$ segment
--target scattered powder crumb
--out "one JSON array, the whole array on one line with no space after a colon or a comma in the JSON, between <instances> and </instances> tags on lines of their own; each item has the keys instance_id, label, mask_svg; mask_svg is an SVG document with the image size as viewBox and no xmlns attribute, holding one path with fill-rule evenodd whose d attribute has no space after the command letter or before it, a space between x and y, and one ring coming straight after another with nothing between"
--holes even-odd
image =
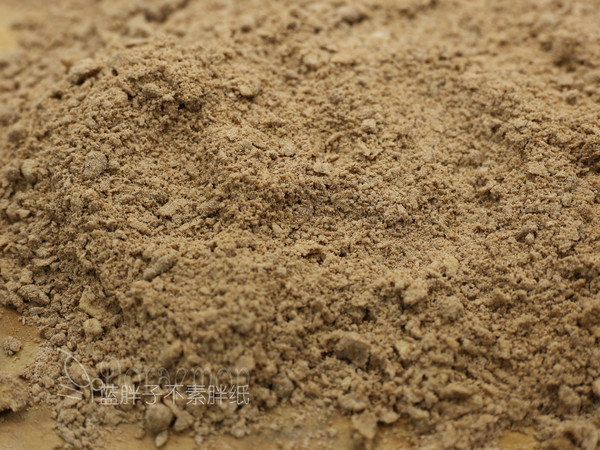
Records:
<instances>
[{"instance_id":1,"label":"scattered powder crumb","mask_svg":"<svg viewBox=\"0 0 600 450\"><path fill-rule=\"evenodd\" d=\"M146 422L148 431L152 433L160 433L164 431L168 428L172 421L174 416L170 408L162 404L156 404L148 407L146 411Z\"/></svg>"},{"instance_id":2,"label":"scattered powder crumb","mask_svg":"<svg viewBox=\"0 0 600 450\"><path fill-rule=\"evenodd\" d=\"M103 333L103 329L100 321L94 318L86 320L83 324L83 329L86 336L91 339L96 339L100 337Z\"/></svg>"},{"instance_id":3,"label":"scattered powder crumb","mask_svg":"<svg viewBox=\"0 0 600 450\"><path fill-rule=\"evenodd\" d=\"M3 342L2 341L2 346L5 352L8 356L11 356L15 354L21 350L22 346L22 342L18 339L12 336L8 336L10 337L5 338Z\"/></svg>"}]
</instances>

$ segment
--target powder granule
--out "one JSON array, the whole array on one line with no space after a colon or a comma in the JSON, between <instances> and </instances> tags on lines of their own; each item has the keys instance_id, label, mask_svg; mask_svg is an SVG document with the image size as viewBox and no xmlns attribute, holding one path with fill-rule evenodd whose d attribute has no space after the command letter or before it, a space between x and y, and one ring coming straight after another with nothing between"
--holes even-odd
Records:
<instances>
[{"instance_id":1,"label":"powder granule","mask_svg":"<svg viewBox=\"0 0 600 450\"><path fill-rule=\"evenodd\" d=\"M5 352L8 356L12 356L20 351L22 347L22 341L12 336L3 339L2 346Z\"/></svg>"},{"instance_id":2,"label":"powder granule","mask_svg":"<svg viewBox=\"0 0 600 450\"><path fill-rule=\"evenodd\" d=\"M163 446L171 429L194 431L200 442L207 433L251 434L272 425L264 411L286 402L301 410L309 406L347 414L363 441L377 439L377 423L407 422L414 446L489 447L505 429L533 426L541 440L585 446L597 443L600 316L597 311L599 261L598 85L599 43L595 27L600 11L598 4L509 1L496 6L482 0L395 2L249 2L161 1L144 2L63 0L42 20L26 22L20 49L0 63L0 160L4 168L0 188L0 303L17 309L41 327L48 348L26 374L30 384L44 386L34 397L54 405L62 438L72 447L100 446L102 433L125 418L143 423ZM101 408L87 402L68 402L58 396L64 352L69 351L90 376L114 382L119 371L225 367L250 370L250 404L238 408L201 408L186 402L157 410L141 404Z\"/></svg>"},{"instance_id":3,"label":"powder granule","mask_svg":"<svg viewBox=\"0 0 600 450\"><path fill-rule=\"evenodd\" d=\"M419 278L413 281L408 287L405 292L403 296L403 301L406 306L412 306L420 302L426 298L428 293L428 288L427 281Z\"/></svg>"},{"instance_id":4,"label":"powder granule","mask_svg":"<svg viewBox=\"0 0 600 450\"><path fill-rule=\"evenodd\" d=\"M0 373L0 412L4 412L9 410L15 412L21 411L27 405L28 397L28 390L26 384L19 378L11 375Z\"/></svg>"}]
</instances>

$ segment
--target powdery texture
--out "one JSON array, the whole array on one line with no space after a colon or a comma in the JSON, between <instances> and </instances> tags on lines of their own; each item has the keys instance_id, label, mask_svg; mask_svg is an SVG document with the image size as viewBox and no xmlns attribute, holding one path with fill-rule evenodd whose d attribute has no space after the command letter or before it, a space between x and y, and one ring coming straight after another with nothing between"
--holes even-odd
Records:
<instances>
[{"instance_id":1,"label":"powdery texture","mask_svg":"<svg viewBox=\"0 0 600 450\"><path fill-rule=\"evenodd\" d=\"M99 446L97 422L111 425L126 419L144 421L162 445L169 428L242 435L261 429L264 410L283 403L342 411L366 442L376 437L378 423L407 422L415 444L462 448L491 444L504 429L532 426L547 444L597 448L600 364L600 248L600 111L600 5L591 1L390 1L335 3L316 1L174 1L132 2L63 2L42 22L25 22L22 47L0 63L1 217L0 298L42 327L49 348L28 374L34 396L54 403L62 437L72 446ZM189 406L108 408L56 397L61 370L59 348L71 352L96 376L108 367L251 367L251 404L238 410Z\"/></svg>"}]
</instances>

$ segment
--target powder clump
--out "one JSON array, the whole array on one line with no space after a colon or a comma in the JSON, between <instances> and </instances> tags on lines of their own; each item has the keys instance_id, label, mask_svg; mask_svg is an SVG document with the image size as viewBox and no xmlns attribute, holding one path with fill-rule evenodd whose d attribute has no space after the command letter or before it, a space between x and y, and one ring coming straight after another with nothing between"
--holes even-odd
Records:
<instances>
[{"instance_id":1,"label":"powder clump","mask_svg":"<svg viewBox=\"0 0 600 450\"><path fill-rule=\"evenodd\" d=\"M0 413L10 410L17 413L26 407L28 401L27 386L24 381L14 376L0 372Z\"/></svg>"}]
</instances>

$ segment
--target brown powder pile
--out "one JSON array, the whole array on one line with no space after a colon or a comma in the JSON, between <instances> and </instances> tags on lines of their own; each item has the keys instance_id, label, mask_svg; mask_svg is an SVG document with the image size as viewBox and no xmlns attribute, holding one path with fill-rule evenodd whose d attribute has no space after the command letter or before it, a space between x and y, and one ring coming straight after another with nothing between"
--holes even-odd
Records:
<instances>
[{"instance_id":1,"label":"brown powder pile","mask_svg":"<svg viewBox=\"0 0 600 450\"><path fill-rule=\"evenodd\" d=\"M212 433L252 434L266 425L263 412L279 404L334 410L350 416L358 433L367 443L376 437L377 425L406 421L416 445L449 448L490 447L505 429L534 426L538 439L558 448L598 446L600 375L600 33L600 3L592 1L378 0L357 2L295 1L94 1L62 1L41 20L22 22L22 47L0 61L0 161L4 168L0 188L0 302L20 310L28 321L42 326L48 349L27 375L32 397L54 404L60 434L71 447L99 447L101 433L115 423L146 419L146 428L163 445L169 428L202 436ZM144 403L108 407L58 396L64 358L61 349L75 356L93 377L112 379L115 369L246 368L251 373L249 406L205 407L180 400L147 407Z\"/></svg>"}]
</instances>

